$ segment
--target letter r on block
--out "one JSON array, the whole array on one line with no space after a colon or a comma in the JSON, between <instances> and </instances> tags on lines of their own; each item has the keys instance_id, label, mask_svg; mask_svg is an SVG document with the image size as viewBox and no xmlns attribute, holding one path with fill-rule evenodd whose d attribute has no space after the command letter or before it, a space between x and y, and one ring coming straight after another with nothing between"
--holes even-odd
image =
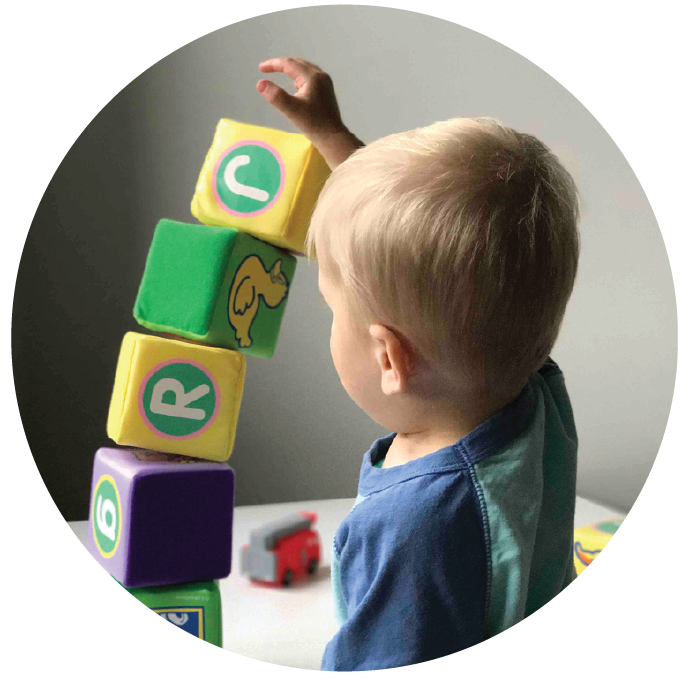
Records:
<instances>
[{"instance_id":1,"label":"letter r on block","mask_svg":"<svg viewBox=\"0 0 691 680\"><path fill-rule=\"evenodd\" d=\"M173 378L163 378L156 383L153 389L150 406L151 411L156 414L202 421L206 416L204 409L187 407L190 403L208 394L210 390L209 385L200 385L186 394L183 384ZM163 395L170 390L175 394L175 404L167 404L163 402Z\"/></svg>"}]
</instances>

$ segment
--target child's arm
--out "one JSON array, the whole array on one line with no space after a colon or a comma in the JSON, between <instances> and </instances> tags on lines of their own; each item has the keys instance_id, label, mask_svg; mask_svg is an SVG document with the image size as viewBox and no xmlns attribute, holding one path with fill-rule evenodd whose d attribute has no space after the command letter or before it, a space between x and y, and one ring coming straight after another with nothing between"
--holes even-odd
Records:
<instances>
[{"instance_id":1,"label":"child's arm","mask_svg":"<svg viewBox=\"0 0 691 680\"><path fill-rule=\"evenodd\" d=\"M474 483L463 464L453 465L450 456L434 473L408 476L402 466L381 472L392 473L387 483L370 478L358 491L372 491L352 509L335 534L331 565L337 612L343 624L324 650L321 671L353 671L383 669L420 663L459 651L483 641L490 579L484 521Z\"/></svg>"},{"instance_id":2,"label":"child's arm","mask_svg":"<svg viewBox=\"0 0 691 680\"><path fill-rule=\"evenodd\" d=\"M304 135L314 144L332 170L345 160L358 148L365 144L349 131L342 121L331 77L316 65L301 59L281 57L270 59L260 63L259 70L264 73L282 72L293 79L296 91L295 95L290 95L280 87L268 80L260 80L257 85L257 89L264 99L279 111Z\"/></svg>"}]
</instances>

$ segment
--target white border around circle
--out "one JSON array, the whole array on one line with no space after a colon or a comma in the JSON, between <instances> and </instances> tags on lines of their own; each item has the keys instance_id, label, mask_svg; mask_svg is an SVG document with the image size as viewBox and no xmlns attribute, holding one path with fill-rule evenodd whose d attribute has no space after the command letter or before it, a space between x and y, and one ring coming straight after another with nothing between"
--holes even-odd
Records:
<instances>
[{"instance_id":1,"label":"white border around circle","mask_svg":"<svg viewBox=\"0 0 691 680\"><path fill-rule=\"evenodd\" d=\"M584 672L638 678L683 668L688 597L683 582L688 553L685 526L689 447L684 426L689 412L689 318L688 217L686 209L688 140L683 127L685 69L685 23L675 13L676 2L657 3L653 14L618 3L425 3L425 13L448 19L493 38L538 64L581 100L619 145L645 190L663 234L672 267L678 303L680 352L674 403L660 453L642 493L610 546L573 586L531 618L494 639L462 653L426 664L390 671L400 678L431 672L443 677L514 675L580 677ZM138 74L175 49L217 28L259 14L308 4L264 2L259 13L223 2L207 2L192 11L171 11L170 3L122 1L118 6L80 2L16 5L5 16L9 28L1 55L8 68L5 92L11 96L3 111L4 153L3 175L6 200L3 305L8 328L18 264L26 234L45 187L72 143L103 106ZM223 673L304 677L309 671L272 666L216 649L189 636L169 634L167 621L158 624L86 554L57 511L35 467L22 429L13 390L7 389L3 403L10 430L5 437L6 465L2 478L3 546L6 556L1 572L8 589L5 611L12 616L11 640L4 664L32 675L53 672L57 660L73 678L92 677L95 668L103 678L120 678L124 672L139 677L174 671L179 676ZM4 384L12 385L9 327L4 335ZM40 166L29 151L37 130L44 129ZM386 5L416 11L416 4L400 2Z\"/></svg>"}]
</instances>

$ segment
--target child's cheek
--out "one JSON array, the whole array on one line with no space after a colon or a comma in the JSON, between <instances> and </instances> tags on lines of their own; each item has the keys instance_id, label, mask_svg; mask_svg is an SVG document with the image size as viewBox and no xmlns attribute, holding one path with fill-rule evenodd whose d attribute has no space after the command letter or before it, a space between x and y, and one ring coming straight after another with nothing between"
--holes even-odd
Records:
<instances>
[{"instance_id":1,"label":"child's cheek","mask_svg":"<svg viewBox=\"0 0 691 680\"><path fill-rule=\"evenodd\" d=\"M334 322L332 321L330 336L330 348L332 359L334 361L334 365L336 363L335 340L334 326Z\"/></svg>"},{"instance_id":2,"label":"child's cheek","mask_svg":"<svg viewBox=\"0 0 691 680\"><path fill-rule=\"evenodd\" d=\"M338 341L336 332L335 327L335 323L332 323L331 333L330 340L330 349L333 363L336 370L340 377L341 376L340 365L340 357L338 345Z\"/></svg>"},{"instance_id":3,"label":"child's cheek","mask_svg":"<svg viewBox=\"0 0 691 680\"><path fill-rule=\"evenodd\" d=\"M338 327L334 320L332 327L330 346L333 363L337 373L344 388L350 395L350 387L348 379L348 368L343 346L343 339L339 332Z\"/></svg>"}]
</instances>

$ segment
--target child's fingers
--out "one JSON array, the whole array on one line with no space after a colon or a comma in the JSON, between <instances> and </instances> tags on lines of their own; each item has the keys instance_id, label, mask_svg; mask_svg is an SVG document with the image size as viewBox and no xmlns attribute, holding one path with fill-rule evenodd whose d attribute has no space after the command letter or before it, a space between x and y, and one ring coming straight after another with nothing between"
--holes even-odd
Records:
<instances>
[{"instance_id":1,"label":"child's fingers","mask_svg":"<svg viewBox=\"0 0 691 680\"><path fill-rule=\"evenodd\" d=\"M257 90L264 98L267 102L273 106L291 120L299 110L301 103L296 97L290 95L280 87L268 80L260 80L257 84Z\"/></svg>"},{"instance_id":2,"label":"child's fingers","mask_svg":"<svg viewBox=\"0 0 691 680\"><path fill-rule=\"evenodd\" d=\"M315 72L323 72L323 70L317 65L304 59L297 59L296 61L300 62L302 65L310 69Z\"/></svg>"},{"instance_id":3,"label":"child's fingers","mask_svg":"<svg viewBox=\"0 0 691 680\"><path fill-rule=\"evenodd\" d=\"M313 68L302 60L284 57L274 58L261 62L259 66L259 70L264 73L270 73L281 72L295 80L305 80L312 74ZM299 87L301 83L296 83Z\"/></svg>"}]
</instances>

